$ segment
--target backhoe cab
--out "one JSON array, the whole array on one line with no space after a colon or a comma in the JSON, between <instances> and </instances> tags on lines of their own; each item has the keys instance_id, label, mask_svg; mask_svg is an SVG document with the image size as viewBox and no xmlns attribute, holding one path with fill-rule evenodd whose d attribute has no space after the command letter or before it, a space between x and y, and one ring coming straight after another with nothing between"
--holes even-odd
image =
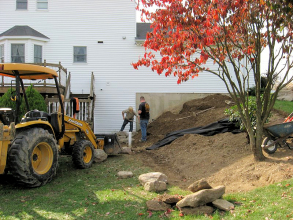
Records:
<instances>
[{"instance_id":1,"label":"backhoe cab","mask_svg":"<svg viewBox=\"0 0 293 220\"><path fill-rule=\"evenodd\" d=\"M15 95L16 109L6 108L0 108L0 175L10 171L17 183L29 187L37 187L46 184L55 176L58 164L58 156L61 151L66 151L71 153L73 162L77 168L88 168L92 165L94 158L94 149L100 148L103 149L103 142L98 140L87 123L64 115L63 101L60 92L57 78L58 74L52 69L45 67L29 64L5 63L0 65L0 76L15 78ZM45 112L30 109L23 82L24 79L35 80L44 79L54 79L60 105L60 112L56 112L49 114ZM21 92L26 104L27 112L20 122L19 120Z\"/></svg>"}]
</instances>

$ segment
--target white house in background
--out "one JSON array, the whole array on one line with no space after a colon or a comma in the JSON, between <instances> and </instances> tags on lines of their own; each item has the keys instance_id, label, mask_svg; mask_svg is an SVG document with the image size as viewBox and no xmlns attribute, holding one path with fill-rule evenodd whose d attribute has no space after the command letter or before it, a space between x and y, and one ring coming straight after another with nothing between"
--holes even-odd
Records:
<instances>
[{"instance_id":1,"label":"white house in background","mask_svg":"<svg viewBox=\"0 0 293 220\"><path fill-rule=\"evenodd\" d=\"M112 133L118 131L122 124L121 111L130 106L138 108L140 94L144 95L151 107L151 119L155 118L163 112L192 98L201 97L213 93L227 93L225 86L218 78L211 74L201 73L197 78L177 86L177 78L171 77L159 76L148 68L133 69L131 63L137 61L139 57L143 55L144 49L141 45L149 28L149 24L136 23L135 0L98 0L92 1L84 0L0 0L0 61L5 62L21 62L30 63L37 62L60 63L71 72L71 93L76 94L89 94L91 74L93 71L95 79L94 133ZM207 64L211 69L215 68L212 62Z\"/></svg>"}]
</instances>

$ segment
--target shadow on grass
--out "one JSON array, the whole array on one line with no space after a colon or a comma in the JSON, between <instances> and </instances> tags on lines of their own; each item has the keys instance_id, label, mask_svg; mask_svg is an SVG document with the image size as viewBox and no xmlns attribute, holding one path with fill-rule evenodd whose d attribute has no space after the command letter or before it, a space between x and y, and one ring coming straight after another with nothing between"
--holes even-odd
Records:
<instances>
[{"instance_id":1,"label":"shadow on grass","mask_svg":"<svg viewBox=\"0 0 293 220\"><path fill-rule=\"evenodd\" d=\"M121 156L110 157L104 162L100 164L94 164L90 169L80 170L74 168L71 161L71 157L61 156L56 177L50 183L38 188L25 188L15 185L10 174L4 176L0 176L0 198L1 202L0 211L0 219L9 219L13 218L20 219L139 219L143 219L147 212L145 204L147 200L153 198L153 194L144 191L138 180L138 176L146 170L141 170L137 164L132 164L125 162ZM129 170L134 173L134 177L129 179L118 179L116 175L120 170Z\"/></svg>"}]
</instances>

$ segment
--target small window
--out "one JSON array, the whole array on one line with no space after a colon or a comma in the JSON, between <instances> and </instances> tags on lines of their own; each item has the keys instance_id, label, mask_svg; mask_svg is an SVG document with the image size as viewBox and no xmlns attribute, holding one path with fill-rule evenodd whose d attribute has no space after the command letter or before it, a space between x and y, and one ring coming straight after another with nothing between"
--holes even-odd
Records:
<instances>
[{"instance_id":1,"label":"small window","mask_svg":"<svg viewBox=\"0 0 293 220\"><path fill-rule=\"evenodd\" d=\"M34 63L42 63L42 46L38 45L34 45Z\"/></svg>"},{"instance_id":2,"label":"small window","mask_svg":"<svg viewBox=\"0 0 293 220\"><path fill-rule=\"evenodd\" d=\"M0 63L4 63L4 45L0 45Z\"/></svg>"},{"instance_id":3,"label":"small window","mask_svg":"<svg viewBox=\"0 0 293 220\"><path fill-rule=\"evenodd\" d=\"M16 0L16 9L27 9L27 4L28 4L27 0Z\"/></svg>"},{"instance_id":4,"label":"small window","mask_svg":"<svg viewBox=\"0 0 293 220\"><path fill-rule=\"evenodd\" d=\"M37 9L48 9L48 0L37 0Z\"/></svg>"},{"instance_id":5,"label":"small window","mask_svg":"<svg viewBox=\"0 0 293 220\"><path fill-rule=\"evenodd\" d=\"M25 61L25 45L23 44L11 44L11 62L16 63L24 63Z\"/></svg>"},{"instance_id":6,"label":"small window","mask_svg":"<svg viewBox=\"0 0 293 220\"><path fill-rule=\"evenodd\" d=\"M84 63L87 62L87 49L86 47L76 46L74 48L74 62L76 63L80 62Z\"/></svg>"}]
</instances>

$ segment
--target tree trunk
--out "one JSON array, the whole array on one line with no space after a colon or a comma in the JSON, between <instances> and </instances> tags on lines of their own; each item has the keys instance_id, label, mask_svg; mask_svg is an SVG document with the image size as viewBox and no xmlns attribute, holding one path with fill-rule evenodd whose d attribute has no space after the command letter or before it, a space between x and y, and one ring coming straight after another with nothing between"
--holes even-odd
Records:
<instances>
[{"instance_id":1,"label":"tree trunk","mask_svg":"<svg viewBox=\"0 0 293 220\"><path fill-rule=\"evenodd\" d=\"M262 139L262 129L264 129L260 126L257 126L255 134L254 133L253 131L248 132L250 140L250 146L254 156L254 160L257 161L263 161L265 160L265 156L263 154L262 147L261 149Z\"/></svg>"}]
</instances>

